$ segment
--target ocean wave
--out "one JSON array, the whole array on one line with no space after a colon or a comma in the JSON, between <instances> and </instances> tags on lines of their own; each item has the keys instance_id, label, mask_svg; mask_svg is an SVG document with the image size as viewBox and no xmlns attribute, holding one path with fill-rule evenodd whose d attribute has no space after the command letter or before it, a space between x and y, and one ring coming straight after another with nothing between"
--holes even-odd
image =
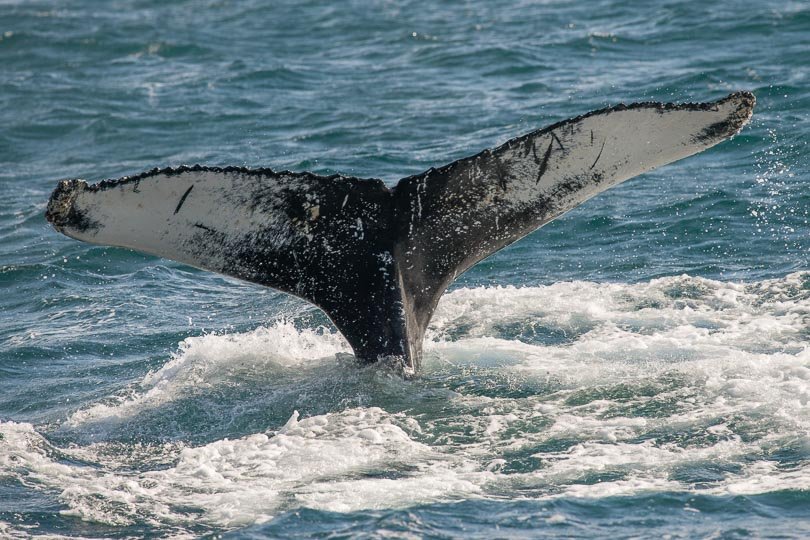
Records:
<instances>
[{"instance_id":1,"label":"ocean wave","mask_svg":"<svg viewBox=\"0 0 810 540\"><path fill-rule=\"evenodd\" d=\"M705 496L743 496L810 489L810 464L805 434L810 430L810 353L805 340L810 307L810 274L802 272L779 279L749 283L723 282L687 276L664 278L638 284L569 282L540 287L459 288L443 297L430 330L424 376L406 382L380 368L353 365L345 340L327 329L301 329L286 321L244 333L187 338L170 361L147 375L123 395L75 411L57 431L58 438L84 442L55 445L28 423L0 422L0 476L56 495L69 515L118 526L142 521L185 528L196 522L226 529L264 522L285 511L306 507L336 513L409 507L416 504L476 499L496 500L504 493L518 493L530 500L587 499L658 493L688 493ZM223 405L211 408L210 424L229 423L252 406L287 409L270 430L194 442L182 434L207 427L189 420L173 440L118 441L111 433L130 429L148 413L152 419L175 414L172 404L204 396L214 394ZM330 393L323 384L341 378L351 381ZM304 419L292 407L319 402ZM259 393L241 393L258 379Z\"/></svg>"}]
</instances>

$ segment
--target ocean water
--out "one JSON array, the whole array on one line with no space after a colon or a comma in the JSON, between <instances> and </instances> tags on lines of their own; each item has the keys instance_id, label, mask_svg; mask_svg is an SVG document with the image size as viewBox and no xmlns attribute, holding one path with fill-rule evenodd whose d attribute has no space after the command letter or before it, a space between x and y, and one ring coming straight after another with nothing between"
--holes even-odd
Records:
<instances>
[{"instance_id":1,"label":"ocean water","mask_svg":"<svg viewBox=\"0 0 810 540\"><path fill-rule=\"evenodd\" d=\"M650 537L682 538L803 537L810 535L810 158L810 3L798 1L506 2L267 2L125 0L116 1L0 1L0 538L102 538L223 536L227 538L394 537L411 538ZM759 101L752 122L741 134L709 151L629 181L491 257L461 277L442 300L428 332L424 373L405 381L381 367L356 366L347 345L321 312L284 294L127 250L82 244L55 233L44 220L45 203L57 180L76 176L92 181L178 164L244 165L383 178L388 184L554 122L620 101L711 101L735 90L752 90Z\"/></svg>"}]
</instances>

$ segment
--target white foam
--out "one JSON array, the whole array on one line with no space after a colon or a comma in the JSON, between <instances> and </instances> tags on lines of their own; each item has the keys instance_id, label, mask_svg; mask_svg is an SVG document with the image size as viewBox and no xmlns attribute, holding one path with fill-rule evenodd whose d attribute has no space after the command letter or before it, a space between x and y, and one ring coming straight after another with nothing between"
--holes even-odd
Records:
<instances>
[{"instance_id":1,"label":"white foam","mask_svg":"<svg viewBox=\"0 0 810 540\"><path fill-rule=\"evenodd\" d=\"M0 537L4 540L28 540L35 538L38 540L85 540L90 537L72 535L68 536L59 534L48 533L44 534L36 534L37 526L32 524L25 524L21 523L13 524L2 521L0 521Z\"/></svg>"},{"instance_id":2,"label":"white foam","mask_svg":"<svg viewBox=\"0 0 810 540\"><path fill-rule=\"evenodd\" d=\"M659 279L635 285L571 282L531 288L508 287L461 289L443 297L431 335L434 341L429 350L455 365L498 366L497 374L511 373L525 382L544 382L557 391L524 398L482 401L479 397L457 400L457 407L467 413L466 426L478 436L492 439L488 445L475 445L475 451L495 463L500 452L529 448L553 441L569 441L564 451L534 453L539 468L532 476L512 475L512 480L530 487L567 486L554 496L603 496L662 490L688 491L696 488L670 478L678 468L708 464L741 463L795 439L805 440L810 428L810 356L806 331L810 317L810 293L807 273L795 273L784 278L750 284L721 282L686 276ZM780 483L746 468L741 476L729 474L707 493L729 490L752 493L780 488ZM528 322L569 338L547 344L500 338L500 327ZM810 489L810 467L777 473L783 489ZM620 480L581 484L583 478L605 472L625 476ZM693 432L685 438L703 443L658 441L658 437ZM743 439L737 432L753 428L763 432Z\"/></svg>"},{"instance_id":3,"label":"white foam","mask_svg":"<svg viewBox=\"0 0 810 540\"><path fill-rule=\"evenodd\" d=\"M730 475L724 484L715 488L710 492L722 495L728 494L733 495L752 495L789 490L804 491L810 489L810 465L806 465L790 470L779 470L777 463L770 461L757 461L744 466L740 474Z\"/></svg>"},{"instance_id":4,"label":"white foam","mask_svg":"<svg viewBox=\"0 0 810 540\"><path fill-rule=\"evenodd\" d=\"M504 364L517 364L526 375L533 373L553 374L577 384L605 376L635 376L640 370L633 365L639 363L644 373L671 369L675 363L719 361L759 360L783 353L791 357L806 353L808 346L804 333L810 311L810 291L801 288L806 275L797 273L780 280L771 280L750 285L721 282L686 276L659 279L637 285L570 282L541 287L514 288L508 287L461 289L444 295L429 333L435 344L431 347L451 358L474 358L489 355L499 356ZM524 343L510 339L499 339L497 328L511 322L522 322L570 337L560 344ZM456 341L447 341L445 336L456 328L464 328L464 335Z\"/></svg>"},{"instance_id":5,"label":"white foam","mask_svg":"<svg viewBox=\"0 0 810 540\"><path fill-rule=\"evenodd\" d=\"M413 441L397 423L412 424L376 408L356 409L299 420L296 412L276 434L256 434L235 440L223 440L199 447L180 449L175 466L161 470L133 473L63 463L52 447L28 424L0 423L0 469L2 475L32 486L55 491L67 508L64 514L114 525L124 525L143 520L149 523L188 525L198 521L229 527L260 523L269 519L281 508L301 505L335 511L396 507L445 498L468 496L480 490L479 482L463 478L467 468L458 469L458 462L423 444ZM87 448L75 455L69 448L57 453L70 458L88 458ZM395 471L400 471L401 479L385 478Z\"/></svg>"},{"instance_id":6,"label":"white foam","mask_svg":"<svg viewBox=\"0 0 810 540\"><path fill-rule=\"evenodd\" d=\"M796 462L789 467L768 458L776 449L810 447L810 350L807 339L810 305L809 274L800 273L747 285L681 276L637 284L560 283L544 287L459 289L443 297L429 333L424 379L363 387L372 403L397 403L388 410L365 406L299 419L296 415L280 430L192 447L180 442L143 448L131 443L105 442L56 450L28 424L0 423L0 474L57 494L70 515L116 525L138 521L183 526L198 522L229 528L264 521L284 510L306 507L342 512L517 493L533 498L618 496L667 491L722 495L810 489L810 463ZM132 387L130 397L80 410L65 425L78 433L94 422L114 421L148 410L160 411L167 403L197 392L224 391L231 385L258 377L336 377L344 374L333 356L348 349L340 336L322 331L298 330L284 323L242 334L187 339L173 359ZM342 396L312 394L309 398L339 408ZM715 471L699 481L681 473L708 468ZM490 382L515 391L516 396L487 388ZM509 333L533 327L540 331L521 333L522 342ZM402 392L414 394L413 401L389 396ZM442 387L441 398L421 403L418 396L434 397ZM64 456L91 464L86 466L64 461Z\"/></svg>"},{"instance_id":7,"label":"white foam","mask_svg":"<svg viewBox=\"0 0 810 540\"><path fill-rule=\"evenodd\" d=\"M233 335L221 335L213 334L185 339L171 360L158 370L148 373L135 388L131 388L108 402L95 404L71 414L65 425L75 427L91 422L115 423L126 420L145 409L153 409L172 401L194 394L208 391L217 386L249 378L259 373L263 376L293 369L301 369L306 365L334 359L337 353L350 351L348 345L341 335L322 328L298 330L291 322L281 321L267 327L260 327L250 332Z\"/></svg>"},{"instance_id":8,"label":"white foam","mask_svg":"<svg viewBox=\"0 0 810 540\"><path fill-rule=\"evenodd\" d=\"M444 295L428 333L426 370L449 363L505 366L524 377L536 377L573 386L667 371L679 362L683 371L692 372L708 361L740 366L773 359L775 349L787 351L785 359L796 358L808 350L802 334L810 307L810 294L794 294L801 286L802 274L793 274L784 279L748 285L720 282L686 276L659 279L636 285L569 282L542 287L505 287L462 289ZM243 334L203 336L185 339L172 359L162 368L145 376L137 385L113 399L78 411L70 417L66 425L75 426L94 421L114 422L127 419L142 411L246 377L301 369L308 365L334 361L335 354L350 351L343 337L325 330L297 330L291 323L281 322ZM500 338L495 327L514 323L539 326L570 338L565 342L547 345ZM454 342L444 338L456 328L464 328L464 334ZM808 369L798 364L795 369Z\"/></svg>"}]
</instances>

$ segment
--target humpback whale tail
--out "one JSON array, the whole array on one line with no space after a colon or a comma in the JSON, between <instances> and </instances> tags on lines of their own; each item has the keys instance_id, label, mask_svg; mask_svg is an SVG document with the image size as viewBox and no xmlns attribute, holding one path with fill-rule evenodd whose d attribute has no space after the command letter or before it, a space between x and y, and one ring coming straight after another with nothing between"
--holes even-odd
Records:
<instances>
[{"instance_id":1,"label":"humpback whale tail","mask_svg":"<svg viewBox=\"0 0 810 540\"><path fill-rule=\"evenodd\" d=\"M477 262L605 190L639 174L702 151L736 134L751 117L755 99L751 93L737 92L715 102L694 104L639 103L602 109L540 129L473 156L401 180L390 189L381 180L235 167L222 168L201 166L155 169L138 175L89 185L81 180L62 180L51 196L45 216L58 231L79 240L134 249L284 291L315 304L327 314L349 342L358 358L371 362L390 355L401 359L406 374L418 371L424 333L442 292L461 274Z\"/></svg>"}]
</instances>

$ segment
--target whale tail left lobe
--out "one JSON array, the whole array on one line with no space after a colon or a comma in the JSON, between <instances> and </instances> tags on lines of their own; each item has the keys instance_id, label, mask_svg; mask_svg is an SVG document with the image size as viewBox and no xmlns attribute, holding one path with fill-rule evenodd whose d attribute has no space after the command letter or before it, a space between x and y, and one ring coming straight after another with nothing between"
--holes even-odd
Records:
<instances>
[{"instance_id":1,"label":"whale tail left lobe","mask_svg":"<svg viewBox=\"0 0 810 540\"><path fill-rule=\"evenodd\" d=\"M342 332L360 359L372 361L389 356L400 358L406 374L419 369L424 333L441 295L458 276L479 261L603 191L641 173L707 149L737 133L750 118L755 101L750 93L738 92L716 102L693 104L638 103L598 110L508 141L499 147L402 180L391 190L379 180L233 167L217 168L199 166L159 169L90 186L81 180L62 180L52 195L45 215L59 232L86 242L130 248L274 288L309 301L322 309Z\"/></svg>"}]
</instances>

